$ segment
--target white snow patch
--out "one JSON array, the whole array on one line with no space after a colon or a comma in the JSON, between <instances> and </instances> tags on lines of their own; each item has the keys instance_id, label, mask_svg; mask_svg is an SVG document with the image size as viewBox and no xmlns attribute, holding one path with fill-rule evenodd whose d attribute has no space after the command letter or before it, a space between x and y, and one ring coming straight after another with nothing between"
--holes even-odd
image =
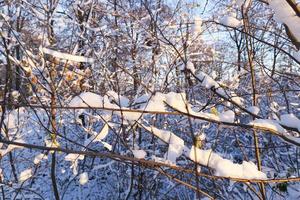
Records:
<instances>
[{"instance_id":1,"label":"white snow patch","mask_svg":"<svg viewBox=\"0 0 300 200\"><path fill-rule=\"evenodd\" d=\"M83 62L94 63L94 59L92 58L88 58L83 56L79 56L66 53L64 53L57 51L46 48L42 48L42 52L44 52L46 54L52 55L54 57L75 62Z\"/></svg>"},{"instance_id":2,"label":"white snow patch","mask_svg":"<svg viewBox=\"0 0 300 200\"><path fill-rule=\"evenodd\" d=\"M187 67L186 65L187 69L188 69L194 74L196 70L195 69L194 64L192 62L188 61L187 63Z\"/></svg>"},{"instance_id":3,"label":"white snow patch","mask_svg":"<svg viewBox=\"0 0 300 200\"><path fill-rule=\"evenodd\" d=\"M70 107L103 107L103 97L97 94L90 92L83 92L78 96L74 97L69 104Z\"/></svg>"},{"instance_id":4,"label":"white snow patch","mask_svg":"<svg viewBox=\"0 0 300 200\"><path fill-rule=\"evenodd\" d=\"M225 17L221 18L220 23L221 23L227 26L236 28L242 26L243 24L243 22L242 21L237 19L237 18L230 16L223 16Z\"/></svg>"},{"instance_id":5,"label":"white snow patch","mask_svg":"<svg viewBox=\"0 0 300 200\"><path fill-rule=\"evenodd\" d=\"M256 127L257 127L269 130L270 131L277 132L283 134L287 133L286 132L286 130L278 123L274 120L266 119L256 119L248 124L253 125Z\"/></svg>"},{"instance_id":6,"label":"white snow patch","mask_svg":"<svg viewBox=\"0 0 300 200\"><path fill-rule=\"evenodd\" d=\"M219 118L220 116L220 121L224 122L233 123L235 118L235 113L231 110L227 110L229 111L226 111L222 113L220 113Z\"/></svg>"},{"instance_id":7,"label":"white snow patch","mask_svg":"<svg viewBox=\"0 0 300 200\"><path fill-rule=\"evenodd\" d=\"M279 0L272 0L270 1L269 2L269 6L273 9L275 13L274 18L277 22L286 24L291 32L298 41L300 41L300 17L297 16L295 12L292 8L287 1Z\"/></svg>"},{"instance_id":8,"label":"white snow patch","mask_svg":"<svg viewBox=\"0 0 300 200\"><path fill-rule=\"evenodd\" d=\"M296 128L300 131L300 120L293 114L283 114L285 115L281 115L280 118L280 124L284 125L289 127Z\"/></svg>"},{"instance_id":9,"label":"white snow patch","mask_svg":"<svg viewBox=\"0 0 300 200\"><path fill-rule=\"evenodd\" d=\"M48 159L48 156L44 154L37 154L39 155L35 156L34 160L34 164L39 164L43 159L46 160Z\"/></svg>"},{"instance_id":10,"label":"white snow patch","mask_svg":"<svg viewBox=\"0 0 300 200\"><path fill-rule=\"evenodd\" d=\"M32 169L30 168L28 169L27 169L21 172L19 178L19 182L23 182L30 178L31 176L32 178L33 172L32 174Z\"/></svg>"},{"instance_id":11,"label":"white snow patch","mask_svg":"<svg viewBox=\"0 0 300 200\"><path fill-rule=\"evenodd\" d=\"M146 157L147 153L143 150L132 150L132 152L135 158L142 159L144 159Z\"/></svg>"},{"instance_id":12,"label":"white snow patch","mask_svg":"<svg viewBox=\"0 0 300 200\"><path fill-rule=\"evenodd\" d=\"M196 35L201 33L202 31L202 19L198 16L197 15L194 19L194 30Z\"/></svg>"},{"instance_id":13,"label":"white snow patch","mask_svg":"<svg viewBox=\"0 0 300 200\"><path fill-rule=\"evenodd\" d=\"M255 114L256 115L259 113L260 109L256 106L250 106L252 107L248 107L247 110L251 113Z\"/></svg>"},{"instance_id":14,"label":"white snow patch","mask_svg":"<svg viewBox=\"0 0 300 200\"><path fill-rule=\"evenodd\" d=\"M237 164L227 159L222 158L221 156L215 153L210 150L202 150L193 146L192 147L189 151L189 149L185 149L185 155L194 161L214 169L215 171L215 175L220 176L235 178L254 179L267 179L267 178L266 174L258 170L256 165L252 162L248 162L244 161L243 162L242 164Z\"/></svg>"},{"instance_id":15,"label":"white snow patch","mask_svg":"<svg viewBox=\"0 0 300 200\"><path fill-rule=\"evenodd\" d=\"M89 180L88 175L88 173L86 172L82 173L79 175L79 182L81 185L85 185L88 181Z\"/></svg>"},{"instance_id":16,"label":"white snow patch","mask_svg":"<svg viewBox=\"0 0 300 200\"><path fill-rule=\"evenodd\" d=\"M95 141L101 141L102 140L108 135L109 131L109 127L107 123L105 123L99 134L97 134L94 140Z\"/></svg>"}]
</instances>

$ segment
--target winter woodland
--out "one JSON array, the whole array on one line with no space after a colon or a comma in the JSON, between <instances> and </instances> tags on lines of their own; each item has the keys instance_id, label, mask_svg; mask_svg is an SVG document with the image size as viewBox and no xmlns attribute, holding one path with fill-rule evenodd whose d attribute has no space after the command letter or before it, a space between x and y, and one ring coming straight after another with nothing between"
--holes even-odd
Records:
<instances>
[{"instance_id":1,"label":"winter woodland","mask_svg":"<svg viewBox=\"0 0 300 200\"><path fill-rule=\"evenodd\" d=\"M267 200L300 199L300 1L296 0L0 0L0 200L43 200L156 199L201 200L216 199Z\"/></svg>"}]
</instances>

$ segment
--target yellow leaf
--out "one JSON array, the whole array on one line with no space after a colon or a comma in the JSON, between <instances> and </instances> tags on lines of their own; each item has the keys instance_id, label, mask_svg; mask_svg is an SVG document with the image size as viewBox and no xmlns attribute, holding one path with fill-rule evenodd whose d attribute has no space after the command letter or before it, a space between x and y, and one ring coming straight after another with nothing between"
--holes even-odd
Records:
<instances>
[{"instance_id":1,"label":"yellow leaf","mask_svg":"<svg viewBox=\"0 0 300 200\"><path fill-rule=\"evenodd\" d=\"M220 115L219 114L216 108L214 107L213 106L210 110L212 114L216 115Z\"/></svg>"}]
</instances>

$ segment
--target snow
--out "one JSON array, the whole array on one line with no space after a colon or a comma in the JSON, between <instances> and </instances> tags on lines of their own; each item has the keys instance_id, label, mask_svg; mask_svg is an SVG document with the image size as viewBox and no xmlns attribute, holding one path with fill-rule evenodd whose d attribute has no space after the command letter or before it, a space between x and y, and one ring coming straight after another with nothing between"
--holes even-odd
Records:
<instances>
[{"instance_id":1,"label":"snow","mask_svg":"<svg viewBox=\"0 0 300 200\"><path fill-rule=\"evenodd\" d=\"M197 76L201 81L202 79L202 81L201 85L208 89L211 89L213 87L217 88L220 85L217 82L205 73L203 72L199 72L197 75Z\"/></svg>"},{"instance_id":2,"label":"snow","mask_svg":"<svg viewBox=\"0 0 300 200\"><path fill-rule=\"evenodd\" d=\"M300 62L300 50L295 52L294 51L293 55L296 60Z\"/></svg>"},{"instance_id":3,"label":"snow","mask_svg":"<svg viewBox=\"0 0 300 200\"><path fill-rule=\"evenodd\" d=\"M291 32L298 41L300 41L300 31L299 33L300 27L300 17L298 17L292 8L287 1L279 0L272 0L269 2L269 6L273 9L275 13L274 18L277 22L286 24Z\"/></svg>"},{"instance_id":4,"label":"snow","mask_svg":"<svg viewBox=\"0 0 300 200\"><path fill-rule=\"evenodd\" d=\"M220 19L220 23L230 27L234 27L235 28L239 27L243 25L243 22L242 21L235 18L236 17L228 16L224 16L224 17Z\"/></svg>"},{"instance_id":5,"label":"snow","mask_svg":"<svg viewBox=\"0 0 300 200\"><path fill-rule=\"evenodd\" d=\"M109 91L106 93L108 97L112 98L115 102L117 104L122 107L128 107L129 105L129 99L116 93L115 91Z\"/></svg>"},{"instance_id":6,"label":"snow","mask_svg":"<svg viewBox=\"0 0 300 200\"><path fill-rule=\"evenodd\" d=\"M229 111L226 111L222 113L219 114L220 120L220 121L224 122L233 123L235 118L235 113L231 110L227 110Z\"/></svg>"},{"instance_id":7,"label":"snow","mask_svg":"<svg viewBox=\"0 0 300 200\"><path fill-rule=\"evenodd\" d=\"M256 106L250 106L252 107L248 107L247 110L251 113L255 114L256 115L259 113L260 109Z\"/></svg>"},{"instance_id":8,"label":"snow","mask_svg":"<svg viewBox=\"0 0 300 200\"><path fill-rule=\"evenodd\" d=\"M166 111L166 107L164 102L166 99L165 100L165 95L163 93L157 92L156 91L155 95L152 96L148 103L148 105L147 103L143 109L147 111L160 112Z\"/></svg>"},{"instance_id":9,"label":"snow","mask_svg":"<svg viewBox=\"0 0 300 200\"><path fill-rule=\"evenodd\" d=\"M167 154L167 160L168 160L175 164L176 163L176 159L182 155L184 147L184 140L177 136L173 133L171 133L169 142L169 146Z\"/></svg>"},{"instance_id":10,"label":"snow","mask_svg":"<svg viewBox=\"0 0 300 200\"><path fill-rule=\"evenodd\" d=\"M109 143L102 141L101 142L104 146L104 147L110 151L112 151L112 147Z\"/></svg>"},{"instance_id":11,"label":"snow","mask_svg":"<svg viewBox=\"0 0 300 200\"><path fill-rule=\"evenodd\" d=\"M8 153L15 149L23 149L24 147L18 145L14 145L10 144L11 145L8 145L6 149L0 149L0 155L3 157L4 156ZM24 140L20 139L16 139L15 142L24 143L25 143Z\"/></svg>"},{"instance_id":12,"label":"snow","mask_svg":"<svg viewBox=\"0 0 300 200\"><path fill-rule=\"evenodd\" d=\"M30 178L31 176L32 178L33 172L32 174L32 169L30 168L28 169L27 169L21 172L19 176L19 182L23 182Z\"/></svg>"},{"instance_id":13,"label":"snow","mask_svg":"<svg viewBox=\"0 0 300 200\"><path fill-rule=\"evenodd\" d=\"M39 155L35 156L34 160L34 164L36 164L36 165L40 163L43 159L46 160L48 159L48 156L44 154L37 154Z\"/></svg>"},{"instance_id":14,"label":"snow","mask_svg":"<svg viewBox=\"0 0 300 200\"><path fill-rule=\"evenodd\" d=\"M188 70L189 69L191 72L192 73L194 74L196 70L195 69L194 64L192 62L188 61L186 66Z\"/></svg>"},{"instance_id":15,"label":"snow","mask_svg":"<svg viewBox=\"0 0 300 200\"><path fill-rule=\"evenodd\" d=\"M201 33L202 31L202 19L198 16L197 15L194 19L194 30L196 35Z\"/></svg>"},{"instance_id":16,"label":"snow","mask_svg":"<svg viewBox=\"0 0 300 200\"><path fill-rule=\"evenodd\" d=\"M86 172L82 173L79 175L79 181L80 185L84 185L88 182L89 178L88 177L88 173Z\"/></svg>"},{"instance_id":17,"label":"snow","mask_svg":"<svg viewBox=\"0 0 300 200\"><path fill-rule=\"evenodd\" d=\"M188 103L186 97L185 93L179 93L171 92L167 94L165 94L165 99L166 103L175 109L182 112L187 112L187 110L186 108Z\"/></svg>"},{"instance_id":18,"label":"snow","mask_svg":"<svg viewBox=\"0 0 300 200\"><path fill-rule=\"evenodd\" d=\"M94 140L95 141L101 141L102 140L108 135L109 131L109 127L107 123L105 123L102 129L99 134L97 134Z\"/></svg>"},{"instance_id":19,"label":"snow","mask_svg":"<svg viewBox=\"0 0 300 200\"><path fill-rule=\"evenodd\" d=\"M253 162L249 162L243 161L243 163L241 164L233 163L233 162L227 159L222 158L221 156L215 153L211 150L202 150L193 146L192 147L189 151L189 149L185 149L185 155L194 161L214 169L215 171L215 175L217 176L221 176L234 178L255 179L267 179L267 178L266 174L258 170L257 171L257 167Z\"/></svg>"},{"instance_id":20,"label":"snow","mask_svg":"<svg viewBox=\"0 0 300 200\"><path fill-rule=\"evenodd\" d=\"M285 134L286 132L286 130L278 123L274 120L266 119L256 119L248 124L253 125L255 126L253 127L258 127L264 129L274 132L279 132L277 133Z\"/></svg>"},{"instance_id":21,"label":"snow","mask_svg":"<svg viewBox=\"0 0 300 200\"><path fill-rule=\"evenodd\" d=\"M90 92L83 92L78 96L74 97L69 104L70 107L103 107L103 97L97 94Z\"/></svg>"},{"instance_id":22,"label":"snow","mask_svg":"<svg viewBox=\"0 0 300 200\"><path fill-rule=\"evenodd\" d=\"M75 62L83 62L94 63L94 59L92 58L88 58L83 56L79 56L66 53L64 53L57 51L46 48L42 48L42 52L44 52L46 54L52 55L54 57Z\"/></svg>"},{"instance_id":23,"label":"snow","mask_svg":"<svg viewBox=\"0 0 300 200\"><path fill-rule=\"evenodd\" d=\"M289 127L296 128L300 131L300 120L293 114L283 114L285 115L281 115L280 118L280 124L284 125Z\"/></svg>"},{"instance_id":24,"label":"snow","mask_svg":"<svg viewBox=\"0 0 300 200\"><path fill-rule=\"evenodd\" d=\"M245 161L241 164L237 164L227 159L222 158L221 156L215 153L211 150L203 150L198 148L194 146L190 149L184 145L184 140L177 136L173 133L169 131L163 130L158 129L152 126L148 127L149 126L142 126L147 130L152 133L163 141L169 144L168 154L166 154L168 162L172 164L176 164L176 159L183 154L192 160L202 165L204 165L214 169L217 176L231 177L234 178L257 179L265 179L267 178L266 174L262 172L257 170L257 166L254 163ZM164 164L166 162L163 160Z\"/></svg>"},{"instance_id":25,"label":"snow","mask_svg":"<svg viewBox=\"0 0 300 200\"><path fill-rule=\"evenodd\" d=\"M135 158L142 159L144 159L146 157L147 153L143 150L132 150L132 152Z\"/></svg>"}]
</instances>

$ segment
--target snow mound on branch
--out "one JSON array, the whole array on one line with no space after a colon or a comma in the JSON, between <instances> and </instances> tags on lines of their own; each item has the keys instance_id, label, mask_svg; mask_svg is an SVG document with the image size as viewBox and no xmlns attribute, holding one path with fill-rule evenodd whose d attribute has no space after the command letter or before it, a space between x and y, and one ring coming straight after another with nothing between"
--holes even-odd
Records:
<instances>
[{"instance_id":1,"label":"snow mound on branch","mask_svg":"<svg viewBox=\"0 0 300 200\"><path fill-rule=\"evenodd\" d=\"M286 130L278 123L274 120L266 119L255 119L255 120L249 123L249 124L255 126L253 127L258 127L264 129L274 132L279 132L277 133L285 134L286 132Z\"/></svg>"},{"instance_id":2,"label":"snow mound on branch","mask_svg":"<svg viewBox=\"0 0 300 200\"><path fill-rule=\"evenodd\" d=\"M82 173L79 175L79 182L81 185L85 185L88 181L89 180L88 175L88 173L86 172Z\"/></svg>"},{"instance_id":3,"label":"snow mound on branch","mask_svg":"<svg viewBox=\"0 0 300 200\"><path fill-rule=\"evenodd\" d=\"M21 172L19 178L19 182L23 182L30 178L31 176L32 178L33 172L32 174L32 169L30 168L31 169L27 169Z\"/></svg>"},{"instance_id":4,"label":"snow mound on branch","mask_svg":"<svg viewBox=\"0 0 300 200\"><path fill-rule=\"evenodd\" d=\"M202 81L201 85L208 89L211 89L213 87L217 88L219 85L216 81L205 73L203 72L199 72L197 75L197 76L201 81L202 79Z\"/></svg>"},{"instance_id":5,"label":"snow mound on branch","mask_svg":"<svg viewBox=\"0 0 300 200\"><path fill-rule=\"evenodd\" d=\"M120 105L122 107L128 107L129 105L129 99L121 95L120 95L114 91L110 90L112 91L109 91L106 93L108 97L112 98L116 104Z\"/></svg>"},{"instance_id":6,"label":"snow mound on branch","mask_svg":"<svg viewBox=\"0 0 300 200\"><path fill-rule=\"evenodd\" d=\"M272 0L270 1L269 2L269 6L274 10L275 14L274 18L277 22L286 24L288 27L290 31L297 40L298 41L300 41L300 17L298 17L293 9L289 4L287 1L279 0Z\"/></svg>"},{"instance_id":7,"label":"snow mound on branch","mask_svg":"<svg viewBox=\"0 0 300 200\"><path fill-rule=\"evenodd\" d=\"M235 178L252 179L267 179L267 178L266 174L258 170L257 171L257 167L253 162L249 162L243 161L243 163L241 164L233 163L233 162L227 159L222 158L221 156L215 153L210 150L202 150L196 147L192 146L191 150L187 149L185 151L185 155L194 161L214 169L215 171L215 175L220 176Z\"/></svg>"},{"instance_id":8,"label":"snow mound on branch","mask_svg":"<svg viewBox=\"0 0 300 200\"><path fill-rule=\"evenodd\" d=\"M83 92L78 96L74 97L69 104L70 107L103 107L103 97L97 94L90 92Z\"/></svg>"},{"instance_id":9,"label":"snow mound on branch","mask_svg":"<svg viewBox=\"0 0 300 200\"><path fill-rule=\"evenodd\" d=\"M289 127L296 128L300 131L300 120L293 114L283 114L285 115L281 115L280 118L280 124L284 125Z\"/></svg>"},{"instance_id":10,"label":"snow mound on branch","mask_svg":"<svg viewBox=\"0 0 300 200\"><path fill-rule=\"evenodd\" d=\"M221 18L220 23L230 27L234 27L235 28L239 27L243 25L243 22L242 21L235 18L236 17L228 16L223 16L225 17Z\"/></svg>"},{"instance_id":11,"label":"snow mound on branch","mask_svg":"<svg viewBox=\"0 0 300 200\"><path fill-rule=\"evenodd\" d=\"M184 145L184 140L177 136L173 133L169 131L163 130L158 129L152 126L148 127L149 126L143 126L146 130L152 133L157 137L169 145L167 156L167 160L172 164L176 164L176 159L183 154L189 158L193 161L198 163L209 167L215 170L215 174L218 176L222 176L235 178L254 179L265 179L267 178L266 174L258 170L256 165L254 163L245 161L241 164L237 164L227 159L222 158L221 156L211 150L203 150L198 148L194 146L190 149Z\"/></svg>"},{"instance_id":12,"label":"snow mound on branch","mask_svg":"<svg viewBox=\"0 0 300 200\"><path fill-rule=\"evenodd\" d=\"M46 48L42 48L41 51L44 53L52 56L58 58L71 61L76 62L83 62L94 63L94 59L92 58L88 58L83 56L79 56L66 53L64 53L57 51Z\"/></svg>"},{"instance_id":13,"label":"snow mound on branch","mask_svg":"<svg viewBox=\"0 0 300 200\"><path fill-rule=\"evenodd\" d=\"M135 158L142 159L144 159L146 157L147 153L143 150L132 150L132 152Z\"/></svg>"},{"instance_id":14,"label":"snow mound on branch","mask_svg":"<svg viewBox=\"0 0 300 200\"><path fill-rule=\"evenodd\" d=\"M259 113L260 109L256 106L250 106L252 107L248 107L247 110L251 113L257 115Z\"/></svg>"},{"instance_id":15,"label":"snow mound on branch","mask_svg":"<svg viewBox=\"0 0 300 200\"><path fill-rule=\"evenodd\" d=\"M233 123L235 118L235 113L233 111L229 110L227 111L226 111L222 113L219 115L220 119L220 121L224 122Z\"/></svg>"}]
</instances>

